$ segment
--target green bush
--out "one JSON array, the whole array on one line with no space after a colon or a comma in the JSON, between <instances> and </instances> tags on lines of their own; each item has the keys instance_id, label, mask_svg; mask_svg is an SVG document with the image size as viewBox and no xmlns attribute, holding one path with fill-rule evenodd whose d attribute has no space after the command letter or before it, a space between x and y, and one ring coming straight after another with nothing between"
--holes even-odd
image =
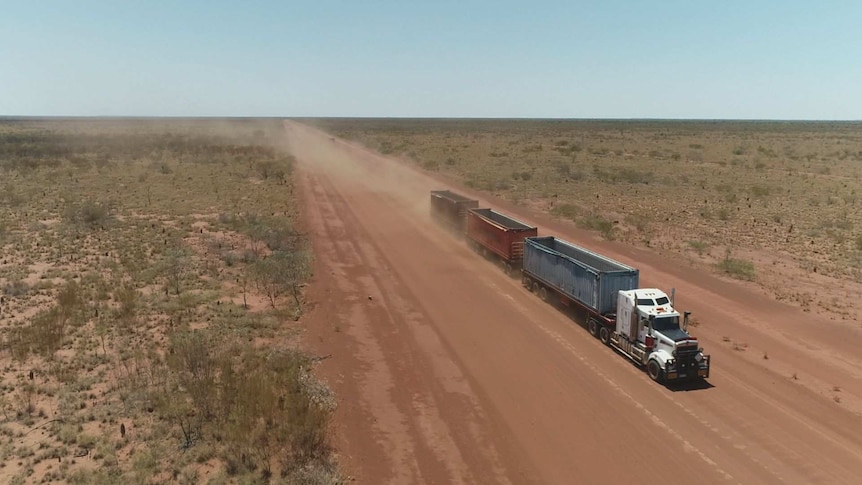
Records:
<instances>
[{"instance_id":1,"label":"green bush","mask_svg":"<svg viewBox=\"0 0 862 485\"><path fill-rule=\"evenodd\" d=\"M717 264L718 269L731 277L742 280L751 281L755 280L755 267L753 263L746 260L727 257Z\"/></svg>"},{"instance_id":2,"label":"green bush","mask_svg":"<svg viewBox=\"0 0 862 485\"><path fill-rule=\"evenodd\" d=\"M564 204L555 205L551 210L551 214L558 216L563 217L570 220L576 220L581 213L581 209L577 205L569 203L562 203Z\"/></svg>"},{"instance_id":3,"label":"green bush","mask_svg":"<svg viewBox=\"0 0 862 485\"><path fill-rule=\"evenodd\" d=\"M698 254L701 255L709 248L710 244L700 241L693 241L688 242L689 246Z\"/></svg>"},{"instance_id":4,"label":"green bush","mask_svg":"<svg viewBox=\"0 0 862 485\"><path fill-rule=\"evenodd\" d=\"M605 238L610 240L613 239L614 233L614 226L613 222L599 215L591 214L581 218L578 222L579 226L589 229L599 231Z\"/></svg>"}]
</instances>

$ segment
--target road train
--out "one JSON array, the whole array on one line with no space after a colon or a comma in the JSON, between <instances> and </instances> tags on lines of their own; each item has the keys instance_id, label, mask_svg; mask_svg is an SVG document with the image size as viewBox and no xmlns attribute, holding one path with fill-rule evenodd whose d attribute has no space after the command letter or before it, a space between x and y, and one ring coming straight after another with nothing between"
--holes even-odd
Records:
<instances>
[{"instance_id":1,"label":"road train","mask_svg":"<svg viewBox=\"0 0 862 485\"><path fill-rule=\"evenodd\" d=\"M492 209L479 207L479 202L448 190L432 190L430 204L432 218L466 239L468 245L487 258L498 260L508 275L520 274L523 285L546 302L556 298L563 306L578 308L586 313L586 326L589 333L645 369L650 377L659 383L709 378L711 356L704 354L696 338L688 334L690 311L681 315L673 306L673 290L670 296L657 288L639 288L639 270L553 236L538 237L538 229Z\"/></svg>"}]
</instances>

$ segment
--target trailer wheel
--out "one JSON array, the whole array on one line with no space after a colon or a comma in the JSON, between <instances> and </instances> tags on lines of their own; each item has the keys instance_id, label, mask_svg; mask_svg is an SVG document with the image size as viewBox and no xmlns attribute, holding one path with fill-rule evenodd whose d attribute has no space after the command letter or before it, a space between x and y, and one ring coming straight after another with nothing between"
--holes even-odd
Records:
<instances>
[{"instance_id":1,"label":"trailer wheel","mask_svg":"<svg viewBox=\"0 0 862 485\"><path fill-rule=\"evenodd\" d=\"M659 364L655 359L651 359L647 366L647 371L649 376L653 381L658 382L662 382L662 370Z\"/></svg>"},{"instance_id":2,"label":"trailer wheel","mask_svg":"<svg viewBox=\"0 0 862 485\"><path fill-rule=\"evenodd\" d=\"M531 281L529 277L524 274L522 274L522 282L523 286L529 290L531 289Z\"/></svg>"},{"instance_id":3,"label":"trailer wheel","mask_svg":"<svg viewBox=\"0 0 862 485\"><path fill-rule=\"evenodd\" d=\"M610 341L610 332L608 328L606 326L602 325L599 329L599 338L602 343L606 345L609 345Z\"/></svg>"},{"instance_id":4,"label":"trailer wheel","mask_svg":"<svg viewBox=\"0 0 862 485\"><path fill-rule=\"evenodd\" d=\"M539 296L541 300L547 302L548 300L548 293L547 289L543 286L541 286L539 290Z\"/></svg>"},{"instance_id":5,"label":"trailer wheel","mask_svg":"<svg viewBox=\"0 0 862 485\"><path fill-rule=\"evenodd\" d=\"M508 275L512 275L513 271L513 267L511 263L507 262L505 262L503 266L503 268L506 274Z\"/></svg>"},{"instance_id":6,"label":"trailer wheel","mask_svg":"<svg viewBox=\"0 0 862 485\"><path fill-rule=\"evenodd\" d=\"M595 319L591 317L592 318L588 318L587 324L589 332L591 335L598 338L599 334L599 328L598 323Z\"/></svg>"},{"instance_id":7,"label":"trailer wheel","mask_svg":"<svg viewBox=\"0 0 862 485\"><path fill-rule=\"evenodd\" d=\"M540 291L540 287L538 283L534 281L532 285L532 292L538 295Z\"/></svg>"}]
</instances>

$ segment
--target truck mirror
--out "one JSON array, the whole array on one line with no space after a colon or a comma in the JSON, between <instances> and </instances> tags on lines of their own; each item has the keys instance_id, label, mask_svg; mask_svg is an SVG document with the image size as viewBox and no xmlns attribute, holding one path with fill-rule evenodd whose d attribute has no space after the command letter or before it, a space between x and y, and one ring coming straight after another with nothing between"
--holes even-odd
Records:
<instances>
[{"instance_id":1,"label":"truck mirror","mask_svg":"<svg viewBox=\"0 0 862 485\"><path fill-rule=\"evenodd\" d=\"M690 311L685 311L687 312L684 312L683 326L683 330L686 331L688 326L691 313Z\"/></svg>"}]
</instances>

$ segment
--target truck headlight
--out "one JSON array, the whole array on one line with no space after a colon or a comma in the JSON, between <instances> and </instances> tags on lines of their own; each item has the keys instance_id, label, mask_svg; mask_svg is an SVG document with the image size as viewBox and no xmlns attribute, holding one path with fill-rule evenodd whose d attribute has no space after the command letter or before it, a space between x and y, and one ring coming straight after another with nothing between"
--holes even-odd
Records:
<instances>
[{"instance_id":1,"label":"truck headlight","mask_svg":"<svg viewBox=\"0 0 862 485\"><path fill-rule=\"evenodd\" d=\"M703 358L703 356L702 352L697 352L694 357L695 361L699 363L702 362Z\"/></svg>"}]
</instances>

